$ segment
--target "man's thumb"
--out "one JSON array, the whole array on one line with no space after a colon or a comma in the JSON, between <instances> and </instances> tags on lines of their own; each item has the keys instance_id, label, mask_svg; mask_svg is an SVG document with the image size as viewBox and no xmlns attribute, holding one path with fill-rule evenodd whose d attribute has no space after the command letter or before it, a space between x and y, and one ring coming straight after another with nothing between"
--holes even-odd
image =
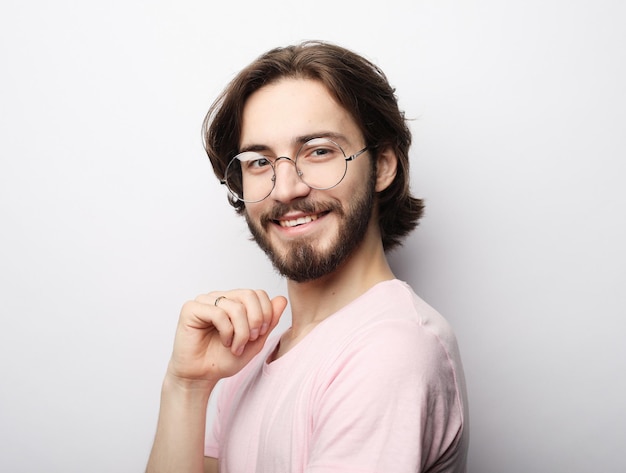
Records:
<instances>
[{"instance_id":1,"label":"man's thumb","mask_svg":"<svg viewBox=\"0 0 626 473\"><path fill-rule=\"evenodd\" d=\"M271 300L273 311L271 325L271 329L275 328L279 321L289 301L283 296L277 296Z\"/></svg>"}]
</instances>

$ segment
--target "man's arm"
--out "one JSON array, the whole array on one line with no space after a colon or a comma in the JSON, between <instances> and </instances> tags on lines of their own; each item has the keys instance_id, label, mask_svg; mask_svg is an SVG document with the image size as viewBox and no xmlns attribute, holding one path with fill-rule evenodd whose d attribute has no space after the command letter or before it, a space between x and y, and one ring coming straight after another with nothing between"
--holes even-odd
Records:
<instances>
[{"instance_id":1,"label":"man's arm","mask_svg":"<svg viewBox=\"0 0 626 473\"><path fill-rule=\"evenodd\" d=\"M422 472L455 473L464 472L467 443L466 420L464 410L464 385L460 385L462 373L457 371L456 347L451 351L451 345L441 340L450 337L451 332L433 330L432 319L426 324L407 319L398 319L372 325L358 336L325 372L333 381L327 385L315 416L315 442L308 457L308 467L316 471L338 471L381 472Z\"/></svg>"},{"instance_id":2,"label":"man's arm","mask_svg":"<svg viewBox=\"0 0 626 473\"><path fill-rule=\"evenodd\" d=\"M211 393L219 380L236 374L261 350L269 334L277 324L288 302L282 295L271 300L264 291L238 290L227 292L202 295L184 305L178 323L172 355L162 387L160 412L154 444L147 466L147 473L201 473L205 471L217 471L217 463L204 458L204 441L207 404Z\"/></svg>"},{"instance_id":3,"label":"man's arm","mask_svg":"<svg viewBox=\"0 0 626 473\"><path fill-rule=\"evenodd\" d=\"M181 382L173 378L168 374L163 383L161 398L161 405L154 444L146 472L171 472L175 471L196 472L204 472L204 434L208 399L215 384L203 383L194 384Z\"/></svg>"}]
</instances>

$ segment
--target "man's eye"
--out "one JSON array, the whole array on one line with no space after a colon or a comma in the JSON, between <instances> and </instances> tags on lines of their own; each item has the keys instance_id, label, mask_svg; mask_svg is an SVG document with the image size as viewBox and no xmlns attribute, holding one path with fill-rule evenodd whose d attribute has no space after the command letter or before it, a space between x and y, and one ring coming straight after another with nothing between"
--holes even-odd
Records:
<instances>
[{"instance_id":1,"label":"man's eye","mask_svg":"<svg viewBox=\"0 0 626 473\"><path fill-rule=\"evenodd\" d=\"M321 157L327 154L332 152L332 150L325 148L316 148L312 150L311 155Z\"/></svg>"},{"instance_id":2,"label":"man's eye","mask_svg":"<svg viewBox=\"0 0 626 473\"><path fill-rule=\"evenodd\" d=\"M305 160L313 162L325 162L333 159L340 154L340 151L328 146L321 146L307 150L302 156Z\"/></svg>"},{"instance_id":3,"label":"man's eye","mask_svg":"<svg viewBox=\"0 0 626 473\"><path fill-rule=\"evenodd\" d=\"M272 166L271 165L271 163L268 158L264 157L259 157L259 158L248 160L246 166L247 168L253 170L260 170L266 167Z\"/></svg>"}]
</instances>

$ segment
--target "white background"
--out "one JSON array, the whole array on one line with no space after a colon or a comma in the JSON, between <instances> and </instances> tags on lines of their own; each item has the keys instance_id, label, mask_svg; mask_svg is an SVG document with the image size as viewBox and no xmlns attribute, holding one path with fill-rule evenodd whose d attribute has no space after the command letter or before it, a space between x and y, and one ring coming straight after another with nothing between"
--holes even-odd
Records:
<instances>
[{"instance_id":1,"label":"white background","mask_svg":"<svg viewBox=\"0 0 626 473\"><path fill-rule=\"evenodd\" d=\"M253 58L271 47L316 38L337 42L367 56L383 68L396 90L413 128L412 172L414 192L427 200L427 214L419 228L391 258L396 273L450 320L458 336L468 380L471 409L470 473L589 472L626 471L626 343L625 178L626 104L626 4L618 0L549 0L505 1L487 0L259 2L157 1L3 0L0 11L0 472L136 472L144 469L156 422L160 389L180 305L202 291L259 286L274 295L284 292L284 284L250 241L244 223L232 212L201 148L200 125L208 106L230 78Z\"/></svg>"}]
</instances>

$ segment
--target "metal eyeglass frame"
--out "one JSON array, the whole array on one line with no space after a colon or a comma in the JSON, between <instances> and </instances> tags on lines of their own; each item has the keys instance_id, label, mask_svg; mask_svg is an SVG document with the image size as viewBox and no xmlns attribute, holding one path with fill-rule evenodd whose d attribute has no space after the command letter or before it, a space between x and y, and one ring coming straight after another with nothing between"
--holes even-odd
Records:
<instances>
[{"instance_id":1,"label":"metal eyeglass frame","mask_svg":"<svg viewBox=\"0 0 626 473\"><path fill-rule=\"evenodd\" d=\"M269 158L265 156L269 163L272 169L272 178L271 176L272 185L267 194L260 199L254 200L246 200L238 196L236 192L228 185L227 180L228 176L227 172L230 166L238 157L241 153L233 157L228 163L225 173L224 179L220 179L220 184L225 185L233 197L237 200L246 203L257 203L263 201L271 194L275 187L276 179L276 171L275 166L279 160L284 159L293 163L298 176L302 182L312 189L319 190L329 190L339 185L345 177L348 168L347 163L355 159L373 147L367 146L348 157L340 145L334 141L323 137L315 137L304 143L298 150L294 159L287 156L282 156L276 157L273 161ZM299 155L303 148L310 142L321 138L325 139L339 148L344 156L345 166L344 172L338 182L331 186L322 188L312 186L302 179L302 171L298 168L297 161Z\"/></svg>"}]
</instances>

